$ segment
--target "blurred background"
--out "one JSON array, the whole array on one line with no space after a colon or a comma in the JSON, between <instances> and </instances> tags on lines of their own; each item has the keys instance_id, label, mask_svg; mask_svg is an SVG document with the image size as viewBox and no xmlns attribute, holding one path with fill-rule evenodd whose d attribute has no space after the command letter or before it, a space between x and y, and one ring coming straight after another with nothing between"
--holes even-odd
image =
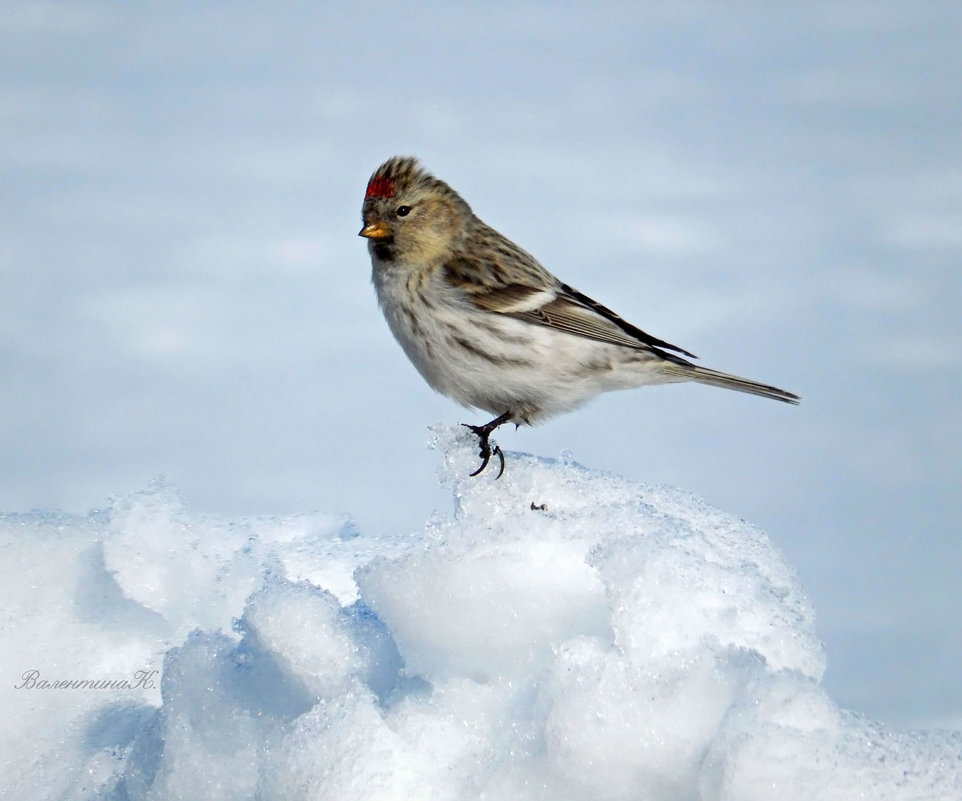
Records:
<instances>
[{"instance_id":1,"label":"blurred background","mask_svg":"<svg viewBox=\"0 0 962 801\"><path fill-rule=\"evenodd\" d=\"M499 431L501 446L554 458L567 449L585 466L685 488L765 529L797 569L813 601L830 660L826 688L841 705L900 727L962 726L962 403L962 47L962 6L953 2L673 2L613 3L0 3L0 511L88 511L164 475L193 510L226 516L348 511L369 534L411 531L452 502L436 480L436 456L425 448L430 425L488 420L431 393L394 342L375 303L365 242L356 237L365 181L392 154L413 154L461 193L481 217L538 257L551 271L653 334L697 353L706 365L776 384L805 397L800 408L698 386L671 386L614 394L538 428Z\"/></svg>"}]
</instances>

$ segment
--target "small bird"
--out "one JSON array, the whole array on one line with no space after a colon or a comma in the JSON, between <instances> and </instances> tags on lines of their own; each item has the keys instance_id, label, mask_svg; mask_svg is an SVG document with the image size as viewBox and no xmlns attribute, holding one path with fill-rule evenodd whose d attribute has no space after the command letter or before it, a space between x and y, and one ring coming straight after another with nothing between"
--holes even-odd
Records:
<instances>
[{"instance_id":1,"label":"small bird","mask_svg":"<svg viewBox=\"0 0 962 801\"><path fill-rule=\"evenodd\" d=\"M526 252L478 218L467 203L449 185L425 171L414 157L394 156L379 167L368 181L362 209L363 226L358 235L367 238L372 262L372 281L389 327L410 360L431 387L467 407L483 409L497 416L485 425L466 425L478 436L481 464L472 476L482 473L493 454L500 458L499 478L505 469L503 452L489 443L491 433L505 422L528 425L576 408L602 392L656 384L692 381L797 404L801 398L776 387L695 365L684 357L697 358L686 350L649 335L604 306L559 280Z\"/></svg>"}]
</instances>

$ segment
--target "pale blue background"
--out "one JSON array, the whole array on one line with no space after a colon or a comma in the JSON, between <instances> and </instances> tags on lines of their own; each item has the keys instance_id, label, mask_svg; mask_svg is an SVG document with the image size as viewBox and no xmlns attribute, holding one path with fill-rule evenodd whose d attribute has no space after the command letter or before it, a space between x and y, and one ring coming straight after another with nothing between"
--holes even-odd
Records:
<instances>
[{"instance_id":1,"label":"pale blue background","mask_svg":"<svg viewBox=\"0 0 962 801\"><path fill-rule=\"evenodd\" d=\"M423 448L430 423L484 420L431 393L394 344L375 304L365 244L356 237L364 182L392 153L413 153L457 188L482 216L570 282L652 333L700 354L705 364L781 385L805 396L800 409L701 387L670 387L613 395L534 430L500 433L502 446L552 456L567 448L585 465L685 488L764 527L797 568L812 597L830 659L827 687L840 704L902 726L962 725L962 470L962 278L962 5L871 2L428 3L0 3L0 510L88 510L165 474L192 509L227 515L347 510L367 532L411 531L448 500L435 481L436 457Z\"/></svg>"}]
</instances>

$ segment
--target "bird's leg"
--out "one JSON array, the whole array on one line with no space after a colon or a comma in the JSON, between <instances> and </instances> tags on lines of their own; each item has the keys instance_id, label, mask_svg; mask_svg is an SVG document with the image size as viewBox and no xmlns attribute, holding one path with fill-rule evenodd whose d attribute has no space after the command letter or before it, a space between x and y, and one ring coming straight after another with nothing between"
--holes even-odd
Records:
<instances>
[{"instance_id":1,"label":"bird's leg","mask_svg":"<svg viewBox=\"0 0 962 801\"><path fill-rule=\"evenodd\" d=\"M505 464L504 456L499 446L495 444L493 450L490 445L489 440L491 433L512 417L511 412L506 412L484 425L478 426L467 424L462 424L473 432L479 438L479 450L482 461L478 469L469 475L473 477L478 475L485 470L492 455L498 456L500 463L500 468L496 478L500 478L504 472Z\"/></svg>"}]
</instances>

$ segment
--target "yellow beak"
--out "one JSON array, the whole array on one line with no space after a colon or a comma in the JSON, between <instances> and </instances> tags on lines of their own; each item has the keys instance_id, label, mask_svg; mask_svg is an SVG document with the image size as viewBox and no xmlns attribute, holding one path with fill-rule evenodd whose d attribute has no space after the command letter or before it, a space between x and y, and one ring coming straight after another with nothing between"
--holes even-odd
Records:
<instances>
[{"instance_id":1,"label":"yellow beak","mask_svg":"<svg viewBox=\"0 0 962 801\"><path fill-rule=\"evenodd\" d=\"M382 222L369 222L364 225L358 235L369 239L378 240L388 238L391 234L387 226Z\"/></svg>"}]
</instances>

